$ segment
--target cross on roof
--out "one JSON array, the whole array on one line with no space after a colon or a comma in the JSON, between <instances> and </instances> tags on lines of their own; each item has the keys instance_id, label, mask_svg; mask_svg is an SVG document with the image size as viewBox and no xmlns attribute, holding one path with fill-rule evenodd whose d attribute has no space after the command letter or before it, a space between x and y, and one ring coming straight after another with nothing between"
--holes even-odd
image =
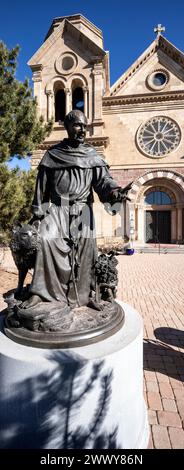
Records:
<instances>
[{"instance_id":1,"label":"cross on roof","mask_svg":"<svg viewBox=\"0 0 184 470\"><path fill-rule=\"evenodd\" d=\"M157 37L158 36L163 32L165 32L165 28L166 27L162 26L162 24L158 24L157 27L154 28L154 32L157 33Z\"/></svg>"}]
</instances>

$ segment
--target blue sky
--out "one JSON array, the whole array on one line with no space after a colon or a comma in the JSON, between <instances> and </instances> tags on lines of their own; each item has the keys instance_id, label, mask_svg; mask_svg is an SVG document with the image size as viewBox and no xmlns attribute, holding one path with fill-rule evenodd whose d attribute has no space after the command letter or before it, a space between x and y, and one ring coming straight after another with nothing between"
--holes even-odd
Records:
<instances>
[{"instance_id":1,"label":"blue sky","mask_svg":"<svg viewBox=\"0 0 184 470\"><path fill-rule=\"evenodd\" d=\"M69 0L65 1L59 0L34 0L27 2L20 0L8 0L1 3L0 28L0 35L2 40L10 47L20 44L21 50L19 56L19 64L17 72L17 78L23 81L26 76L31 80L31 72L26 63L36 50L40 47L54 17L81 13L102 30L104 35L104 48L110 51L111 83L112 85L120 76L139 56L149 45L154 39L155 35L153 29L158 23L162 23L166 28L165 36L181 50L184 51L184 31L183 27L184 9L184 4L183 0L177 0L172 4L167 0L163 0L159 2L150 2L147 0L132 0L128 2L121 0Z\"/></svg>"}]
</instances>

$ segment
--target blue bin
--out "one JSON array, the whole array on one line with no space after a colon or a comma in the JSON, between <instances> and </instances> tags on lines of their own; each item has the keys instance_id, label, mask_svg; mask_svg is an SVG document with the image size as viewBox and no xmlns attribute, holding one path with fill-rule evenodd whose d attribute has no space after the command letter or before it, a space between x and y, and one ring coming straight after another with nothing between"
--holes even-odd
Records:
<instances>
[{"instance_id":1,"label":"blue bin","mask_svg":"<svg viewBox=\"0 0 184 470\"><path fill-rule=\"evenodd\" d=\"M133 255L134 253L134 249L132 248L127 248L126 250L126 254L129 255Z\"/></svg>"}]
</instances>

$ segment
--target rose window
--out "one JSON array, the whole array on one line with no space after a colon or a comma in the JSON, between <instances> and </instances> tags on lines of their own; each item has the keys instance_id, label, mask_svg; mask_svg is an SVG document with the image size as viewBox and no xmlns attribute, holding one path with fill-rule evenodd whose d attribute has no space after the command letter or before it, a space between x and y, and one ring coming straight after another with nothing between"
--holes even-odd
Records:
<instances>
[{"instance_id":1,"label":"rose window","mask_svg":"<svg viewBox=\"0 0 184 470\"><path fill-rule=\"evenodd\" d=\"M141 151L146 154L150 156L164 156L177 148L180 142L181 138L181 132L179 127L177 123L171 119L166 117L161 116L159 117L155 117L151 119L145 124L140 127L137 134L137 143Z\"/></svg>"}]
</instances>

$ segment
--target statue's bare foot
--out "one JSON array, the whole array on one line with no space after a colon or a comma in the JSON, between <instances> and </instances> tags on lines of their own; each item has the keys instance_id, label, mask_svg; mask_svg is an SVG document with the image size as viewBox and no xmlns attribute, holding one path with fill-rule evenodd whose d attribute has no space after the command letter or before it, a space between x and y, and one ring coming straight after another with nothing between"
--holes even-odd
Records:
<instances>
[{"instance_id":1,"label":"statue's bare foot","mask_svg":"<svg viewBox=\"0 0 184 470\"><path fill-rule=\"evenodd\" d=\"M92 299L90 299L87 306L90 308L94 309L95 310L99 311L103 310L104 307L103 304L100 303Z\"/></svg>"},{"instance_id":2,"label":"statue's bare foot","mask_svg":"<svg viewBox=\"0 0 184 470\"><path fill-rule=\"evenodd\" d=\"M23 308L27 309L25 308L31 308L35 306L41 302L42 302L42 299L37 295L32 295L30 298L21 303L20 307L21 309Z\"/></svg>"}]
</instances>

